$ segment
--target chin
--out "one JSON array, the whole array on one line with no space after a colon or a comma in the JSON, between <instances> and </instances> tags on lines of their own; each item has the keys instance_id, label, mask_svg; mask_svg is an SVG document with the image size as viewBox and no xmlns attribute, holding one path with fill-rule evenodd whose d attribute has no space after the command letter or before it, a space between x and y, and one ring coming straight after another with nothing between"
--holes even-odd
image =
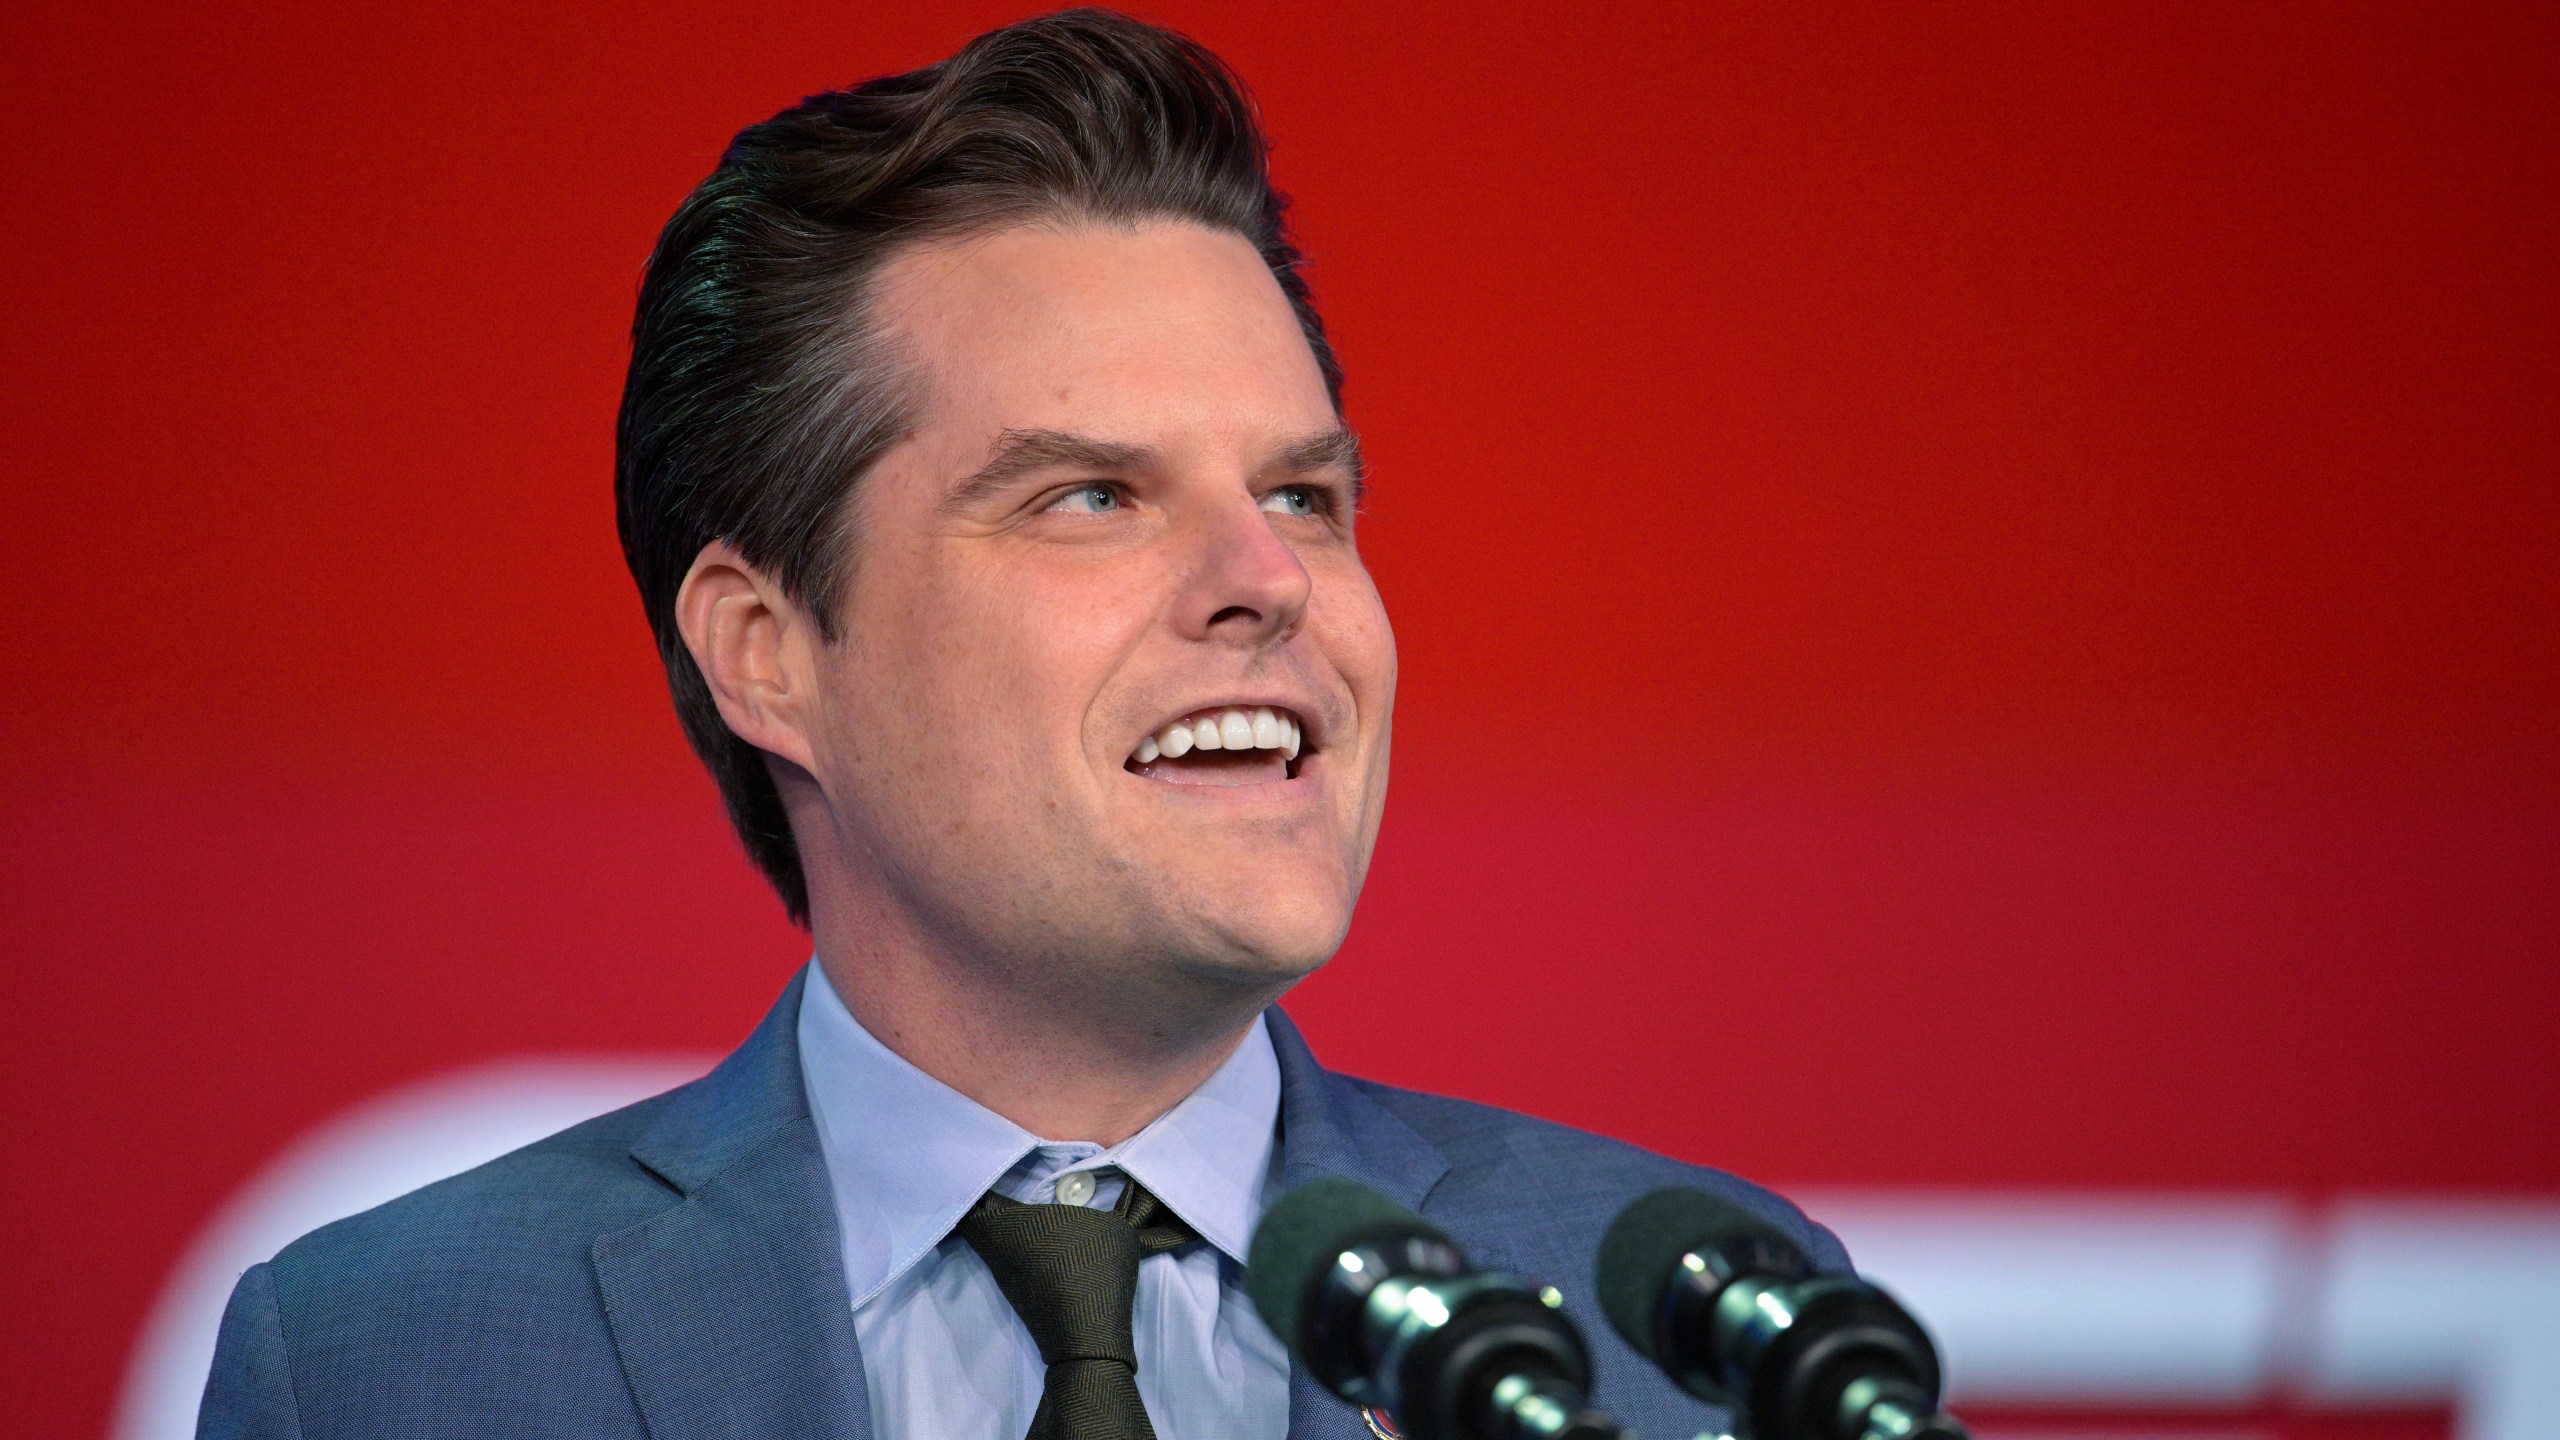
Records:
<instances>
[{"instance_id":1,"label":"chin","mask_svg":"<svg viewBox=\"0 0 2560 1440\"><path fill-rule=\"evenodd\" d=\"M1316 971L1332 957L1348 932L1350 905L1331 898L1319 899L1300 893L1269 897L1259 904L1225 906L1197 917L1204 943L1192 948L1180 968L1198 978L1242 986L1286 988Z\"/></svg>"}]
</instances>

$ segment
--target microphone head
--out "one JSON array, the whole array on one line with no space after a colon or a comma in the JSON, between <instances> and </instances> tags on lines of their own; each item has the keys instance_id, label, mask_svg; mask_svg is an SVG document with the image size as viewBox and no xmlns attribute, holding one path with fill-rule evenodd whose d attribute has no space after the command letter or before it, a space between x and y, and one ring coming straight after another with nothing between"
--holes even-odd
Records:
<instances>
[{"instance_id":1,"label":"microphone head","mask_svg":"<svg viewBox=\"0 0 2560 1440\"><path fill-rule=\"evenodd\" d=\"M1669 1284L1682 1272L1682 1256L1693 1252L1730 1257L1737 1249L1767 1259L1769 1270L1791 1279L1808 1269L1799 1249L1771 1224L1732 1202L1691 1187L1668 1187L1651 1192L1630 1203L1610 1225L1597 1254L1596 1285L1601 1305L1613 1328L1635 1349L1658 1365L1670 1367L1675 1360L1658 1353L1657 1322ZM1728 1274L1712 1277L1717 1284L1734 1277Z\"/></svg>"},{"instance_id":2,"label":"microphone head","mask_svg":"<svg viewBox=\"0 0 2560 1440\"><path fill-rule=\"evenodd\" d=\"M1249 1296L1266 1323L1295 1356L1305 1345L1303 1326L1312 1300L1342 1253L1372 1242L1422 1237L1452 1244L1441 1231L1390 1198L1352 1182L1328 1179L1311 1182L1286 1192L1264 1213L1251 1238L1243 1281Z\"/></svg>"}]
</instances>

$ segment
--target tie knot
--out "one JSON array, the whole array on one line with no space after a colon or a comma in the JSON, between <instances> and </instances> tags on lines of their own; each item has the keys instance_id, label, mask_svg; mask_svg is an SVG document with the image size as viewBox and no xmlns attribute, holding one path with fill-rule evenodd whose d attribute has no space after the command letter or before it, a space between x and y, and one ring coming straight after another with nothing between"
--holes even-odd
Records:
<instances>
[{"instance_id":1,"label":"tie knot","mask_svg":"<svg viewBox=\"0 0 2560 1440\"><path fill-rule=\"evenodd\" d=\"M1131 1178L1117 1206L1107 1211L1066 1204L1026 1204L989 1192L958 1225L959 1233L983 1259L1004 1295L1025 1323L1048 1366L1081 1360L1104 1360L1136 1368L1132 1323L1138 1265L1145 1256L1175 1249L1197 1238L1189 1228Z\"/></svg>"}]
</instances>

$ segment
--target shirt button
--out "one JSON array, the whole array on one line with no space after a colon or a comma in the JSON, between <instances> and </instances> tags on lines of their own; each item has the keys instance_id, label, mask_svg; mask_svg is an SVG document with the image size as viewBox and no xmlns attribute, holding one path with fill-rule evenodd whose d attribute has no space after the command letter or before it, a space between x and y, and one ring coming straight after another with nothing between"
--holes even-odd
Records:
<instances>
[{"instance_id":1,"label":"shirt button","mask_svg":"<svg viewBox=\"0 0 2560 1440\"><path fill-rule=\"evenodd\" d=\"M1095 1181L1093 1175L1086 1171L1075 1171L1062 1176L1057 1182L1055 1194L1057 1203L1082 1207L1090 1201L1095 1191Z\"/></svg>"}]
</instances>

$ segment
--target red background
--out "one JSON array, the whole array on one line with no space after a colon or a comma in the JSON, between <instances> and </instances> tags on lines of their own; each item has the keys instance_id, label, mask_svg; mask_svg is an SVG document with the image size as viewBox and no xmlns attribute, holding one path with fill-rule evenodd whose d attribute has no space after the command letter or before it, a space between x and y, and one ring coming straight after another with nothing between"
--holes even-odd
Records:
<instances>
[{"instance_id":1,"label":"red background","mask_svg":"<svg viewBox=\"0 0 2560 1440\"><path fill-rule=\"evenodd\" d=\"M1561 1117L1778 1182L2560 1193L2560 10L2303 4L2200 7L1164 7L1258 87L1378 478L1364 540L1400 631L1406 673L1389 828L1351 946L1292 1006L1335 1064ZM8 221L0 229L0 465L6 497L5 1113L20 1175L0 1200L12 1425L28 1435L95 1432L145 1306L197 1224L288 1139L353 1100L450 1066L519 1052L726 1048L805 953L734 847L671 722L609 517L610 433L637 270L657 227L735 129L809 90L935 59L1015 6L266 7L256 12L24 6L0 22Z\"/></svg>"}]
</instances>

